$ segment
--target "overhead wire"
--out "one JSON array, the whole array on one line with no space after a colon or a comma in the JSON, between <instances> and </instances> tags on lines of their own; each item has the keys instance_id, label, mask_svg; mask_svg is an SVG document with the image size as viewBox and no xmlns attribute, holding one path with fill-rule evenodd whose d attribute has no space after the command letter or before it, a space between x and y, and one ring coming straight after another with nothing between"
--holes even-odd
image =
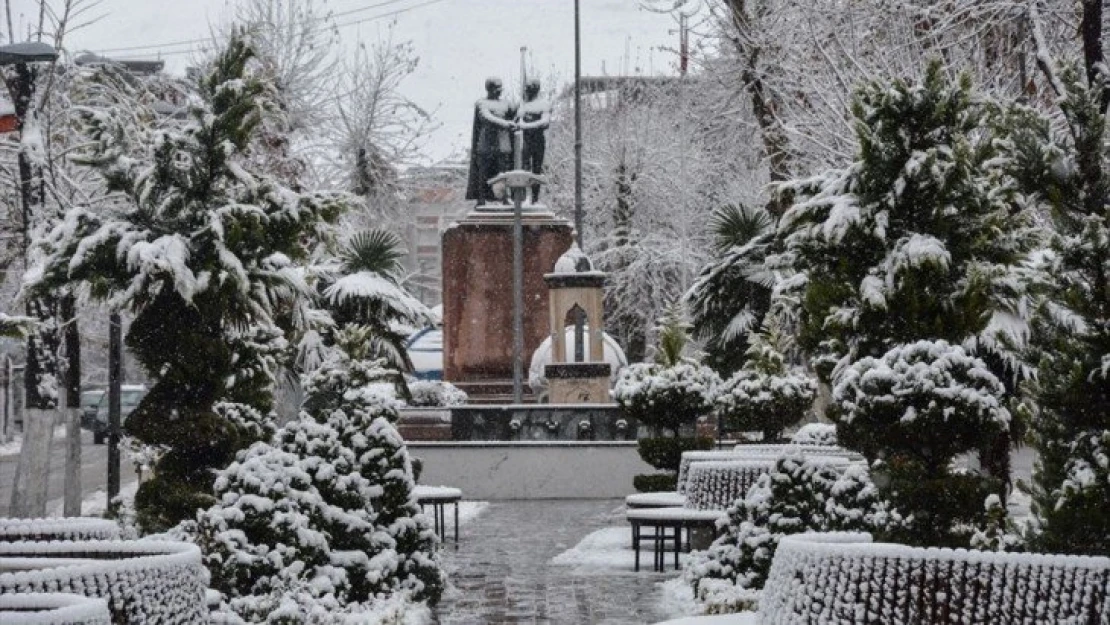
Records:
<instances>
[{"instance_id":1,"label":"overhead wire","mask_svg":"<svg viewBox=\"0 0 1110 625\"><path fill-rule=\"evenodd\" d=\"M117 56L112 57L120 60L139 59L153 59L191 53L204 50L204 46L197 45L210 43L212 38L200 38L155 44L95 49L98 54L139 50L152 50L146 53ZM336 24L327 23L312 32L321 32L332 28L339 29L371 22L401 14L420 8L441 2L446 0L425 0L427 1L410 6L367 17ZM387 0L375 4L348 10L315 18L314 22L326 22L338 17L347 16L373 9L403 2L408 0ZM171 48L186 45L191 46L185 49L164 51L164 48Z\"/></svg>"}]
</instances>

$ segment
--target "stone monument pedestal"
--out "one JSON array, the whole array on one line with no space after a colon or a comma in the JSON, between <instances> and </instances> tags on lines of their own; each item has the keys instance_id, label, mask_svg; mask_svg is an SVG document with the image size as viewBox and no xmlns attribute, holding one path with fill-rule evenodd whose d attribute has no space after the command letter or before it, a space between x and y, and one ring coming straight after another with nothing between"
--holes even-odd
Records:
<instances>
[{"instance_id":1,"label":"stone monument pedestal","mask_svg":"<svg viewBox=\"0 0 1110 625\"><path fill-rule=\"evenodd\" d=\"M443 344L444 378L471 395L471 403L504 403L512 400L513 350L513 210L509 206L473 210L445 231L442 237L443 315ZM531 354L550 333L548 317L548 289L543 277L572 243L571 225L539 205L523 210L524 328L524 370L526 375Z\"/></svg>"}]
</instances>

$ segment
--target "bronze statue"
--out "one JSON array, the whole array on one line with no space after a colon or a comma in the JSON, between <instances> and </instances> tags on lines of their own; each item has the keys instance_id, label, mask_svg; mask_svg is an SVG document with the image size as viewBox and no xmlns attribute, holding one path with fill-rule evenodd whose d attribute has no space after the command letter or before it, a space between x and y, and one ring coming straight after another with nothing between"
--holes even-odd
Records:
<instances>
[{"instance_id":1,"label":"bronze statue","mask_svg":"<svg viewBox=\"0 0 1110 625\"><path fill-rule=\"evenodd\" d=\"M512 142L512 134L518 127L515 121L516 110L509 102L501 100L502 84L500 79L491 77L486 80L485 85L487 97L476 102L472 135L471 155L466 199L477 200L477 205L481 206L495 199L488 181L496 175L511 170L513 166ZM507 194L502 194L501 203L508 203Z\"/></svg>"},{"instance_id":2,"label":"bronze statue","mask_svg":"<svg viewBox=\"0 0 1110 625\"><path fill-rule=\"evenodd\" d=\"M550 124L550 105L547 100L539 97L541 85L538 79L529 79L525 85L523 102L518 113L518 127L523 130L522 168L541 176L546 146L545 133ZM540 192L540 184L536 183L532 185L532 204L538 203Z\"/></svg>"}]
</instances>

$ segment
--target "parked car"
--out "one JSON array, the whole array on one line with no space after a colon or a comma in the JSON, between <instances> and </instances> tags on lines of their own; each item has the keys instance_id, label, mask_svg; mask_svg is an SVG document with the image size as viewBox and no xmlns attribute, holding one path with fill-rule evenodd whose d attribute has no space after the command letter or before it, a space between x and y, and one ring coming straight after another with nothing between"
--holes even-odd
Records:
<instances>
[{"instance_id":1,"label":"parked car","mask_svg":"<svg viewBox=\"0 0 1110 625\"><path fill-rule=\"evenodd\" d=\"M80 397L80 408L81 424L83 428L92 430L92 422L95 418L97 407L101 399L105 392L103 389L88 389L81 392Z\"/></svg>"},{"instance_id":2,"label":"parked car","mask_svg":"<svg viewBox=\"0 0 1110 625\"><path fill-rule=\"evenodd\" d=\"M94 444L102 444L106 439L109 433L108 412L108 404L109 398L106 391L98 403L97 407L89 428L93 434ZM144 385L121 385L120 409L121 425L125 422L126 418L137 406L148 391Z\"/></svg>"}]
</instances>

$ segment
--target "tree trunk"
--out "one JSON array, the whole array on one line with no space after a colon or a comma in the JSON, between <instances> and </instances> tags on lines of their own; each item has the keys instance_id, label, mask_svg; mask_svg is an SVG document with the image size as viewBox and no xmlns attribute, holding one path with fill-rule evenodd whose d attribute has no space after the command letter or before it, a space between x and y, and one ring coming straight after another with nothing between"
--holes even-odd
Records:
<instances>
[{"instance_id":1,"label":"tree trunk","mask_svg":"<svg viewBox=\"0 0 1110 625\"><path fill-rule=\"evenodd\" d=\"M73 295L67 294L61 298L59 313L64 322L63 337L66 359L63 377L65 381L64 388L60 394L60 408L64 416L66 425L66 453L64 499L64 516L81 516L82 489L81 484L81 460L80 399L81 388L80 345L80 337L75 308L75 299Z\"/></svg>"}]
</instances>

